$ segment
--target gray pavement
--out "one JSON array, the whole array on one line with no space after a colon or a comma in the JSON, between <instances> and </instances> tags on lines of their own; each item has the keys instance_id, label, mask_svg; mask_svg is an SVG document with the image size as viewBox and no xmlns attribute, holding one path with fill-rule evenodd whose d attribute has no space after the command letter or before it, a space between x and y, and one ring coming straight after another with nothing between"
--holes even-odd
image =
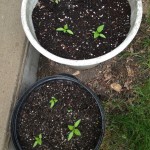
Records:
<instances>
[{"instance_id":1,"label":"gray pavement","mask_svg":"<svg viewBox=\"0 0 150 150\"><path fill-rule=\"evenodd\" d=\"M0 150L8 150L8 144L10 135L9 128L10 115L11 109L15 99L16 99L18 94L20 82L20 77L22 73L22 69L21 69L24 64L24 60L26 55L27 48L26 50L26 38L22 28L20 16L21 1L19 0L1 0L0 7Z\"/></svg>"}]
</instances>

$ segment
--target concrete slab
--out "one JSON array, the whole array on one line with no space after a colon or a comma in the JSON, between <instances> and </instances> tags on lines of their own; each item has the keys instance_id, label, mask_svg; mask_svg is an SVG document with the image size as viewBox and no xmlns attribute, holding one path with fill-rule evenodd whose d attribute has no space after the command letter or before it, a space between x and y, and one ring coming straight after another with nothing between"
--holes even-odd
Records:
<instances>
[{"instance_id":1,"label":"concrete slab","mask_svg":"<svg viewBox=\"0 0 150 150\"><path fill-rule=\"evenodd\" d=\"M8 128L9 128L9 116L11 111L11 107L18 94L20 81L20 77L22 73L21 69L24 64L24 62L27 50L26 45L26 40L21 24L20 13L21 1L19 0L10 0L12 1L4 0L6 1L1 1L0 6L0 59L0 88L1 86L0 94L0 150L8 150L7 145L8 145L7 140L10 135Z\"/></svg>"},{"instance_id":2,"label":"concrete slab","mask_svg":"<svg viewBox=\"0 0 150 150\"><path fill-rule=\"evenodd\" d=\"M19 85L18 83L18 89L19 89L18 93L15 93L19 96L17 97L21 97L21 96L27 89L28 88L37 80L37 73L39 58L39 54L31 45L30 43L29 46L27 49L27 53L25 57L26 57L25 60L24 65L21 70L24 70L21 72L23 72L20 77L19 77L21 81ZM6 146L7 150L15 150L14 146L10 137L7 137L6 140L7 141L9 141L9 143L7 142L5 148ZM11 117L11 113L10 111L10 115ZM8 131L9 133L9 130Z\"/></svg>"}]
</instances>

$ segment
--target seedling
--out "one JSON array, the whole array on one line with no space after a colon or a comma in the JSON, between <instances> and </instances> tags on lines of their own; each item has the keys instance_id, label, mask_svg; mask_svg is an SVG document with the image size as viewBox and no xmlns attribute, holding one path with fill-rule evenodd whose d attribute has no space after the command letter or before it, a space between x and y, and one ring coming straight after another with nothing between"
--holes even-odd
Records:
<instances>
[{"instance_id":1,"label":"seedling","mask_svg":"<svg viewBox=\"0 0 150 150\"><path fill-rule=\"evenodd\" d=\"M59 0L50 0L53 2L57 4L61 1Z\"/></svg>"},{"instance_id":2,"label":"seedling","mask_svg":"<svg viewBox=\"0 0 150 150\"><path fill-rule=\"evenodd\" d=\"M68 109L67 112L69 113L73 111L72 109Z\"/></svg>"},{"instance_id":3,"label":"seedling","mask_svg":"<svg viewBox=\"0 0 150 150\"><path fill-rule=\"evenodd\" d=\"M102 35L102 31L104 30L104 25L100 25L97 29L98 30L94 31L93 30L94 36L95 39L99 37L103 38L107 38L106 37L103 33Z\"/></svg>"},{"instance_id":4,"label":"seedling","mask_svg":"<svg viewBox=\"0 0 150 150\"><path fill-rule=\"evenodd\" d=\"M35 136L35 141L33 145L33 148L37 146L38 145L42 145L42 134L39 134L36 138Z\"/></svg>"},{"instance_id":5,"label":"seedling","mask_svg":"<svg viewBox=\"0 0 150 150\"><path fill-rule=\"evenodd\" d=\"M56 29L56 31L58 31L66 33L73 35L74 33L69 29L67 23L66 26L65 24L63 28L61 27Z\"/></svg>"},{"instance_id":6,"label":"seedling","mask_svg":"<svg viewBox=\"0 0 150 150\"><path fill-rule=\"evenodd\" d=\"M68 136L68 141L70 141L73 137L74 135L81 136L81 134L78 128L77 130L77 128L79 125L81 121L81 119L77 121L73 124L75 125L68 125L69 130L71 131Z\"/></svg>"},{"instance_id":7,"label":"seedling","mask_svg":"<svg viewBox=\"0 0 150 150\"><path fill-rule=\"evenodd\" d=\"M50 104L50 108L51 108L55 107L53 106L59 101L54 97L53 96L49 102Z\"/></svg>"}]
</instances>

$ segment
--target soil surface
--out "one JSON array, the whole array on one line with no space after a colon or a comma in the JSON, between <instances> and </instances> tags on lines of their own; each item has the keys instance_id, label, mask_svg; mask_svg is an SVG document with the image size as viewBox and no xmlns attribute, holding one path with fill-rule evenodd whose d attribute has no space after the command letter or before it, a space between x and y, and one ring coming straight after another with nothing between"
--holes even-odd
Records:
<instances>
[{"instance_id":1,"label":"soil surface","mask_svg":"<svg viewBox=\"0 0 150 150\"><path fill-rule=\"evenodd\" d=\"M70 81L64 80L58 80L56 81L51 81L35 89L29 96L23 108L20 112L18 129L20 142L23 150L30 150L34 149L41 150L94 150L95 146L96 146L98 141L101 134L101 120L100 111L98 106L95 100L90 93L77 84ZM81 118L81 122L78 128L81 132L81 136L75 136L68 143L67 136L69 132L68 125L72 125ZM32 148L35 141L35 137L42 134L42 139L43 143L42 146L37 146L36 148ZM49 102L52 97L56 97L58 101L51 110Z\"/></svg>"},{"instance_id":2,"label":"soil surface","mask_svg":"<svg viewBox=\"0 0 150 150\"><path fill-rule=\"evenodd\" d=\"M115 48L122 43L129 31L130 27L130 16L131 12L129 4L127 0L88 0L90 1L82 0L63 0L58 4L53 3L49 0L40 0L34 9L32 17L36 35L41 45L50 52L58 56L65 58L78 60L83 59L88 59L97 57L105 54L109 52ZM106 37L106 39L100 38L94 39L93 31L96 31L97 27L101 25L105 25L104 29L102 32ZM74 31L74 35L70 35L62 32L57 32L56 29L65 25L68 24L70 30Z\"/></svg>"}]
</instances>

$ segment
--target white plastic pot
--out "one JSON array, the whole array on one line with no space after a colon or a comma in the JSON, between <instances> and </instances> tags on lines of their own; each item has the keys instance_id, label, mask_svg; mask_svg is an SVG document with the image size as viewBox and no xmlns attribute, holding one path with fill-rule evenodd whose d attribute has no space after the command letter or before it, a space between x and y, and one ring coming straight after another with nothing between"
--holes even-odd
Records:
<instances>
[{"instance_id":1,"label":"white plastic pot","mask_svg":"<svg viewBox=\"0 0 150 150\"><path fill-rule=\"evenodd\" d=\"M124 50L130 43L133 39L137 33L139 29L141 23L142 17L142 0L128 0L130 4L131 8L131 27L127 37L126 38L119 46L110 52L102 56L96 58L83 60L74 60L62 58L53 54L49 52L40 45L36 37L33 25L32 18L32 12L38 1L39 0L23 0L22 4L21 13L22 24L27 37L31 43L41 54L50 59L61 64L64 64L70 66L74 68L81 69L86 69L91 68L103 62L112 58Z\"/></svg>"}]
</instances>

